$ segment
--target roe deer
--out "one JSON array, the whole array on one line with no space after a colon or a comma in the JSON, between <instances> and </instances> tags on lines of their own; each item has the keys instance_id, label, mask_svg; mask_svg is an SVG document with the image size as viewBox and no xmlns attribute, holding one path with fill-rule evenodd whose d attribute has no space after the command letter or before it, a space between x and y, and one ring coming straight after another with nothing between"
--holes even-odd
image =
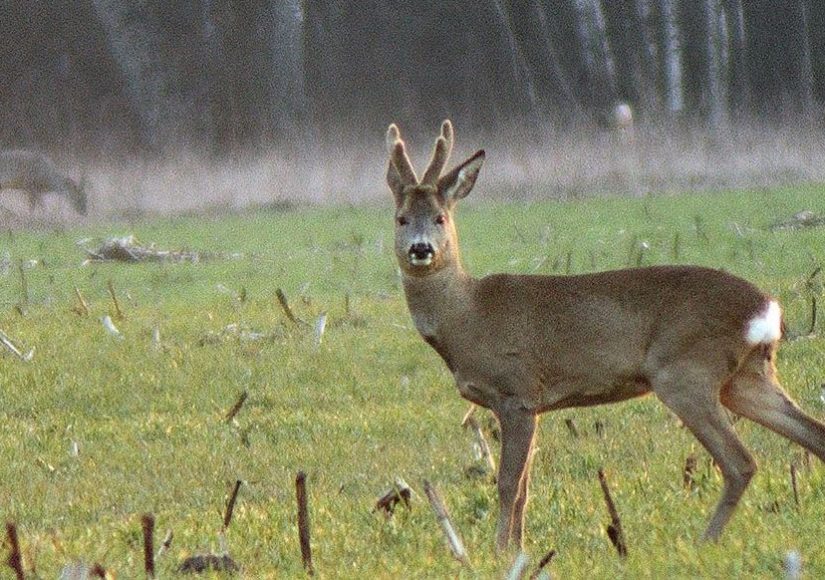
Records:
<instances>
[{"instance_id":1,"label":"roe deer","mask_svg":"<svg viewBox=\"0 0 825 580\"><path fill-rule=\"evenodd\" d=\"M0 190L10 189L24 191L28 198L30 207L33 211L37 205L42 205L44 194L51 193L61 195L67 198L78 213L86 216L87 206L87 198L84 188L62 174L50 159L41 153L23 150L0 151Z\"/></svg>"},{"instance_id":2,"label":"roe deer","mask_svg":"<svg viewBox=\"0 0 825 580\"><path fill-rule=\"evenodd\" d=\"M394 123L386 132L389 155L387 180L395 200L395 247L408 307L417 330L445 361L463 398L491 410L500 422L502 446L497 483L500 503L496 548L505 549L511 541L521 547L531 457L538 414L555 409L617 402L652 392L686 425L716 461L724 478L722 496L702 538L718 539L755 471L756 463L737 436L723 406L792 440L825 461L825 426L800 410L778 383L774 359L783 324L779 303L746 281L718 270L692 266L658 266L570 276L517 275L497 274L475 280L462 267L454 218L455 204L472 190L485 157L483 149L442 176L453 142L452 124L444 120L428 167L419 181Z\"/></svg>"}]
</instances>

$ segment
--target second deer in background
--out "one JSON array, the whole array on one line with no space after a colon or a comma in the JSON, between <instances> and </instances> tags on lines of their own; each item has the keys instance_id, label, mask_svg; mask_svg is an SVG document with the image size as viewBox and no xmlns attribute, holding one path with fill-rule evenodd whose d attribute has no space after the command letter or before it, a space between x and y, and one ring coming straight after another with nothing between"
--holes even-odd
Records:
<instances>
[{"instance_id":1,"label":"second deer in background","mask_svg":"<svg viewBox=\"0 0 825 580\"><path fill-rule=\"evenodd\" d=\"M43 200L46 194L52 194L63 197L69 201L76 212L83 215L87 214L87 197L84 187L59 171L51 159L41 153L27 150L7 150L0 152L0 194L5 190L18 190L24 192L28 198L29 205L32 210L43 205Z\"/></svg>"}]
</instances>

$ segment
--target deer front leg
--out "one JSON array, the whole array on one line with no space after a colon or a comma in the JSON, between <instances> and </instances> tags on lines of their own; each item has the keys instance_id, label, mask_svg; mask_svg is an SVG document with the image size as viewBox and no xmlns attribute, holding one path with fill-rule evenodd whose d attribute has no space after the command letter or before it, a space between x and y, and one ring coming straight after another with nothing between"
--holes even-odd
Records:
<instances>
[{"instance_id":1,"label":"deer front leg","mask_svg":"<svg viewBox=\"0 0 825 580\"><path fill-rule=\"evenodd\" d=\"M524 519L524 509L527 499L527 487L530 458L535 435L537 417L515 401L505 401L501 408L495 411L501 427L502 449L497 481L500 504L500 513L497 528L497 550L504 551L512 539L517 548L521 548Z\"/></svg>"}]
</instances>

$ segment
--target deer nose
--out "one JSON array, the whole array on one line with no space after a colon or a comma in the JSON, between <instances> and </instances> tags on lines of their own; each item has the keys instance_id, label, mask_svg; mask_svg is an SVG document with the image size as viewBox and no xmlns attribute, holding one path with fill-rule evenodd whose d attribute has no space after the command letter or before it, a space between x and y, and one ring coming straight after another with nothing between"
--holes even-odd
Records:
<instances>
[{"instance_id":1,"label":"deer nose","mask_svg":"<svg viewBox=\"0 0 825 580\"><path fill-rule=\"evenodd\" d=\"M425 260L432 257L434 254L434 248L429 242L418 242L411 245L409 251L409 257L421 260Z\"/></svg>"}]
</instances>

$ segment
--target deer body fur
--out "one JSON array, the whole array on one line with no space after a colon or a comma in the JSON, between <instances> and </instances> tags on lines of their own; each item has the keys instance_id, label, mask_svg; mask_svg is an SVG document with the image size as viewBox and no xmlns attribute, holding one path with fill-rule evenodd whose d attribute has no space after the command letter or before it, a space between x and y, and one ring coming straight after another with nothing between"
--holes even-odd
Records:
<instances>
[{"instance_id":1,"label":"deer body fur","mask_svg":"<svg viewBox=\"0 0 825 580\"><path fill-rule=\"evenodd\" d=\"M463 397L494 412L500 423L502 447L498 479L500 510L496 546L521 545L530 463L538 414L552 409L610 403L652 393L671 409L701 442L719 466L725 479L722 495L704 537L717 539L756 469L755 461L739 440L722 406L749 418L802 445L825 462L825 426L802 412L779 385L773 359L781 333L781 311L777 302L746 281L718 270L691 266L658 266L572 276L549 276L497 274L476 280L462 267L453 215L456 202L471 191L485 156L482 150L445 175L441 175L452 145L452 125L445 120L429 167L418 181L396 127L391 124L387 137L390 155L387 179L396 201L396 249L408 306L417 330L447 364Z\"/></svg>"},{"instance_id":2,"label":"deer body fur","mask_svg":"<svg viewBox=\"0 0 825 580\"><path fill-rule=\"evenodd\" d=\"M50 193L62 196L69 200L75 210L79 213L85 215L87 210L87 198L83 187L61 173L50 159L41 153L27 150L9 150L0 152L0 190L20 190L26 192L31 210L42 204L44 195Z\"/></svg>"}]
</instances>

